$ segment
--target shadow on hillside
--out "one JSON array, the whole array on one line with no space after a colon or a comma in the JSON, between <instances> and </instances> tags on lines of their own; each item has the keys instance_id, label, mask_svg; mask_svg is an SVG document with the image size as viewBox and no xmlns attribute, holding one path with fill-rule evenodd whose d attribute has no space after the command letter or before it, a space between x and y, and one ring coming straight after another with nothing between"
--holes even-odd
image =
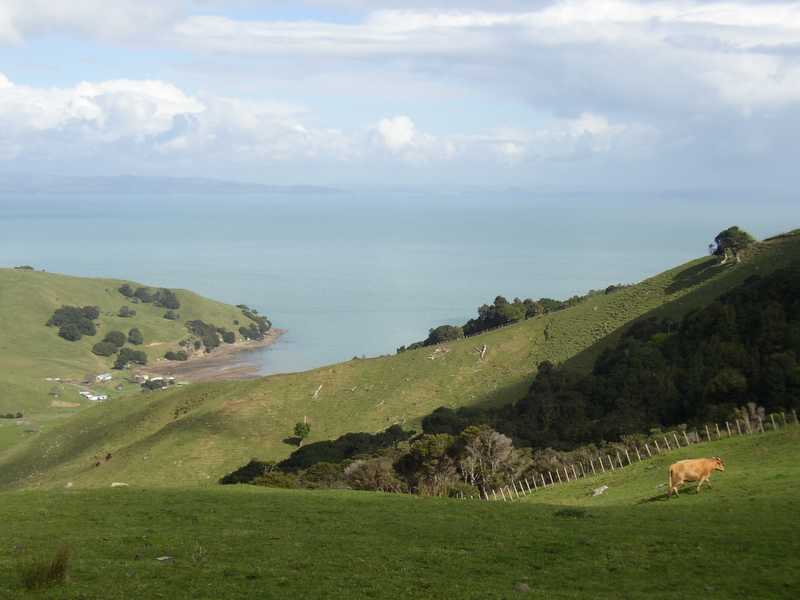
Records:
<instances>
[{"instance_id":1,"label":"shadow on hillside","mask_svg":"<svg viewBox=\"0 0 800 600\"><path fill-rule=\"evenodd\" d=\"M667 294L673 294L688 288L701 284L719 273L719 269L724 268L720 266L716 258L711 257L680 272L666 289Z\"/></svg>"}]
</instances>

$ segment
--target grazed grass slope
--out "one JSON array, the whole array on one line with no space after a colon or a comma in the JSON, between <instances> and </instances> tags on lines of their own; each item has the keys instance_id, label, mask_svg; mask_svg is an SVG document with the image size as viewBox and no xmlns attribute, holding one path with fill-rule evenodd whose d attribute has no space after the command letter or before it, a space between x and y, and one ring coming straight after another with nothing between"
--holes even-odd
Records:
<instances>
[{"instance_id":1,"label":"grazed grass slope","mask_svg":"<svg viewBox=\"0 0 800 600\"><path fill-rule=\"evenodd\" d=\"M132 304L116 290L124 281L108 279L84 278L41 272L0 269L0 413L23 412L35 429L50 424L56 417L72 414L86 405L76 387L45 381L48 377L67 379L81 379L88 373L107 371L113 363L113 358L103 358L92 354L91 349L108 331L117 330L127 333L133 327L139 328L144 336L145 344L137 348L145 351L152 362L187 336L185 320L200 319L235 330L234 319L243 319L241 311L235 307L204 298L187 290L176 290L181 305L179 322L163 319L165 309L149 304ZM101 310L97 335L70 342L58 337L56 328L45 326L53 311L63 305L97 305ZM26 426L0 421L0 450L22 436ZM60 401L80 404L81 408L53 408L49 391L58 388ZM121 318L115 315L123 304L136 309L137 315L132 318ZM136 288L141 284L127 282Z\"/></svg>"},{"instance_id":2,"label":"grazed grass slope","mask_svg":"<svg viewBox=\"0 0 800 600\"><path fill-rule=\"evenodd\" d=\"M587 369L598 352L635 318L656 314L678 315L708 303L753 274L766 272L800 258L800 236L792 235L759 245L741 265L716 266L714 259L698 259L613 294L594 297L573 308L451 344L432 361L433 348L425 348L396 356L352 361L297 374L272 376L256 381L204 384L145 397L139 396L86 411L77 419L43 435L35 442L0 457L0 485L56 486L72 480L78 486L106 486L112 480L151 485L175 485L210 482L255 456L265 459L285 457L292 449L282 440L291 434L293 424L307 415L312 425L312 440L329 439L350 431L376 431L398 422L414 427L420 418L440 405L500 404L514 401L525 393L539 361L567 362L577 369ZM95 469L93 455L113 452L113 460ZM482 362L474 349L485 343L489 350Z\"/></svg>"},{"instance_id":3,"label":"grazed grass slope","mask_svg":"<svg viewBox=\"0 0 800 600\"><path fill-rule=\"evenodd\" d=\"M0 493L0 520L4 528L0 549L0 599L82 598L89 600L157 599L334 598L672 598L684 591L707 598L794 598L800 581L797 559L800 545L800 430L794 429L718 442L689 450L723 455L729 468L698 496L689 491L674 501L649 501L664 478L667 458L613 474L603 480L611 487L606 495L589 499L584 481L570 484L516 503L464 501L362 492L288 491L242 486L164 490L132 488L93 490L25 491ZM49 557L65 542L75 554L68 584L27 594L18 582L15 565L29 556Z\"/></svg>"}]
</instances>

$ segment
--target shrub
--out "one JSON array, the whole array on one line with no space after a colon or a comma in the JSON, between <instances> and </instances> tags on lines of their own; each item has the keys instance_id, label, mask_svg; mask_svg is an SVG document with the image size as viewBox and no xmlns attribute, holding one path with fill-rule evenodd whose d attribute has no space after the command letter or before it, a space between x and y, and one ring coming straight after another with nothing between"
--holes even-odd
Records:
<instances>
[{"instance_id":1,"label":"shrub","mask_svg":"<svg viewBox=\"0 0 800 600\"><path fill-rule=\"evenodd\" d=\"M134 291L132 287L128 284L126 283L119 287L118 289L119 293L120 293L124 296L130 298L134 296Z\"/></svg>"},{"instance_id":2,"label":"shrub","mask_svg":"<svg viewBox=\"0 0 800 600\"><path fill-rule=\"evenodd\" d=\"M233 344L236 340L235 333L230 331L226 331L222 333L222 338L225 343L229 344Z\"/></svg>"},{"instance_id":3,"label":"shrub","mask_svg":"<svg viewBox=\"0 0 800 600\"><path fill-rule=\"evenodd\" d=\"M119 348L125 345L126 341L126 337L124 333L119 331L111 331L106 334L102 342L107 342L112 344Z\"/></svg>"},{"instance_id":4,"label":"shrub","mask_svg":"<svg viewBox=\"0 0 800 600\"><path fill-rule=\"evenodd\" d=\"M67 578L71 556L71 552L68 547L63 546L58 549L53 558L49 560L43 559L34 559L21 563L18 567L18 571L21 583L28 590L37 590L55 584L65 582Z\"/></svg>"},{"instance_id":5,"label":"shrub","mask_svg":"<svg viewBox=\"0 0 800 600\"><path fill-rule=\"evenodd\" d=\"M178 351L169 351L165 353L164 358L171 361L184 361L188 360L188 356L186 352L182 350Z\"/></svg>"},{"instance_id":6,"label":"shrub","mask_svg":"<svg viewBox=\"0 0 800 600\"><path fill-rule=\"evenodd\" d=\"M100 312L99 307L95 306L85 306L81 308L81 313L84 318L90 320L94 320L100 317Z\"/></svg>"},{"instance_id":7,"label":"shrub","mask_svg":"<svg viewBox=\"0 0 800 600\"><path fill-rule=\"evenodd\" d=\"M133 328L129 331L128 338L128 342L135 345L139 345L143 344L144 340L143 336L141 332L138 328Z\"/></svg>"},{"instance_id":8,"label":"shrub","mask_svg":"<svg viewBox=\"0 0 800 600\"><path fill-rule=\"evenodd\" d=\"M104 341L98 343L93 346L92 351L95 355L107 357L113 355L118 351L118 347L114 344L109 342Z\"/></svg>"},{"instance_id":9,"label":"shrub","mask_svg":"<svg viewBox=\"0 0 800 600\"><path fill-rule=\"evenodd\" d=\"M168 310L163 316L164 319L171 320L179 320L180 316L179 314L172 310Z\"/></svg>"},{"instance_id":10,"label":"shrub","mask_svg":"<svg viewBox=\"0 0 800 600\"><path fill-rule=\"evenodd\" d=\"M168 383L162 379L156 380L148 380L142 384L142 388L152 391L162 389L167 387Z\"/></svg>"},{"instance_id":11,"label":"shrub","mask_svg":"<svg viewBox=\"0 0 800 600\"><path fill-rule=\"evenodd\" d=\"M318 462L301 473L301 480L304 487L315 488L336 488L345 487L346 483L344 475L344 465L325 462Z\"/></svg>"},{"instance_id":12,"label":"shrub","mask_svg":"<svg viewBox=\"0 0 800 600\"><path fill-rule=\"evenodd\" d=\"M219 482L224 485L247 483L251 483L259 477L275 469L275 462L264 462L253 459L250 462L236 470L222 477Z\"/></svg>"},{"instance_id":13,"label":"shrub","mask_svg":"<svg viewBox=\"0 0 800 600\"><path fill-rule=\"evenodd\" d=\"M353 489L362 490L392 492L399 492L403 490L404 486L394 470L391 460L384 458L377 458L366 460L356 460L347 467L344 472L347 482Z\"/></svg>"},{"instance_id":14,"label":"shrub","mask_svg":"<svg viewBox=\"0 0 800 600\"><path fill-rule=\"evenodd\" d=\"M23 271L33 271L34 269L35 268L29 265L20 265L14 267L14 270Z\"/></svg>"},{"instance_id":15,"label":"shrub","mask_svg":"<svg viewBox=\"0 0 800 600\"><path fill-rule=\"evenodd\" d=\"M136 316L136 310L132 309L127 306L122 306L118 312L118 316L124 318L130 318Z\"/></svg>"},{"instance_id":16,"label":"shrub","mask_svg":"<svg viewBox=\"0 0 800 600\"><path fill-rule=\"evenodd\" d=\"M70 341L77 341L82 338L82 334L77 324L73 323L69 323L62 326L59 330L58 335L64 339Z\"/></svg>"}]
</instances>

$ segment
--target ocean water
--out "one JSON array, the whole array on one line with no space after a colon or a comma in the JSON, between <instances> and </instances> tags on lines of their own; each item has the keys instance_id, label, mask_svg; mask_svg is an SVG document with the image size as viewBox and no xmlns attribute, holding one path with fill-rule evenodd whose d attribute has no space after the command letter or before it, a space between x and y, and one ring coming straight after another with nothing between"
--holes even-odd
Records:
<instances>
[{"instance_id":1,"label":"ocean water","mask_svg":"<svg viewBox=\"0 0 800 600\"><path fill-rule=\"evenodd\" d=\"M633 282L704 253L717 231L736 223L760 237L800 226L794 199L763 199L758 203L695 195L550 195L511 191L363 191L321 194L211 195L0 195L0 266L29 264L55 272L130 279L156 286L187 288L225 302L250 304L287 332L276 345L253 355L264 373L298 371L352 358L393 353L397 347L426 337L428 329L442 323L462 323L497 295L562 298L611 284Z\"/></svg>"}]
</instances>

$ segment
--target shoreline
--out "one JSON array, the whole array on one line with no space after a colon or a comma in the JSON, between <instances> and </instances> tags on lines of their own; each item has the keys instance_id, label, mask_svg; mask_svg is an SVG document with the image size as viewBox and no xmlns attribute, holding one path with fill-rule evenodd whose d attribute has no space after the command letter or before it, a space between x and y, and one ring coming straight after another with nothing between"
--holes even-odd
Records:
<instances>
[{"instance_id":1,"label":"shoreline","mask_svg":"<svg viewBox=\"0 0 800 600\"><path fill-rule=\"evenodd\" d=\"M250 352L266 348L274 344L287 331L282 329L274 328L267 332L262 340L224 344L207 354L191 355L187 361L169 361L162 359L151 365L138 369L136 373L152 376L171 376L182 381L192 382L253 379L260 377L258 365L248 361L243 356Z\"/></svg>"}]
</instances>

